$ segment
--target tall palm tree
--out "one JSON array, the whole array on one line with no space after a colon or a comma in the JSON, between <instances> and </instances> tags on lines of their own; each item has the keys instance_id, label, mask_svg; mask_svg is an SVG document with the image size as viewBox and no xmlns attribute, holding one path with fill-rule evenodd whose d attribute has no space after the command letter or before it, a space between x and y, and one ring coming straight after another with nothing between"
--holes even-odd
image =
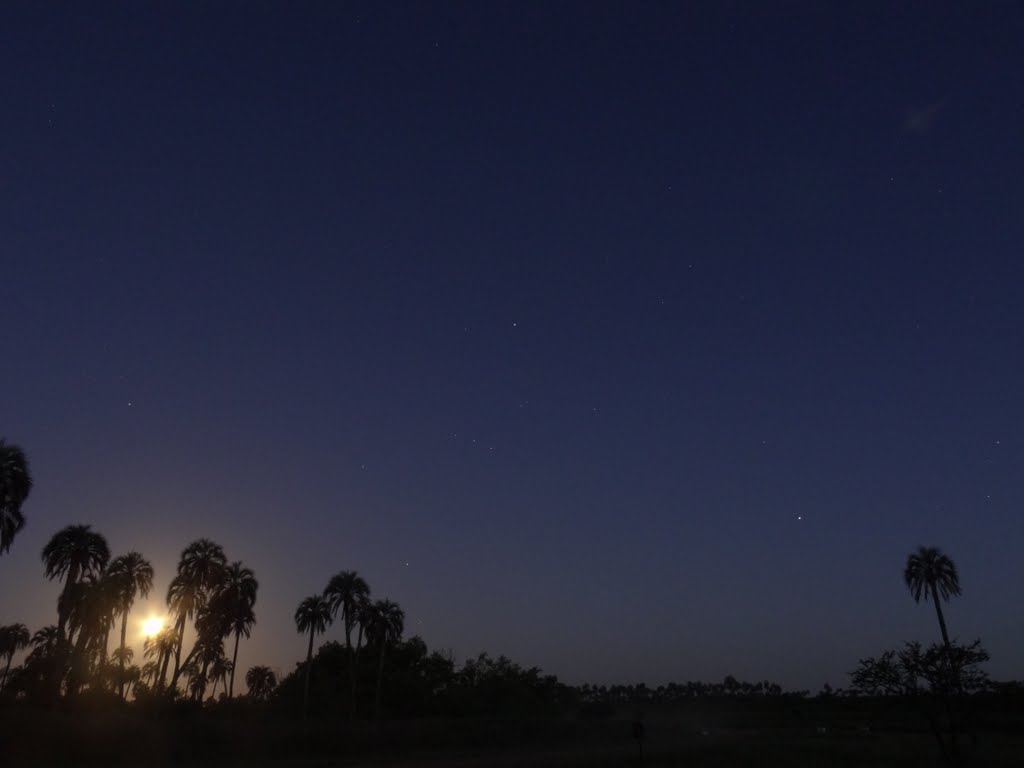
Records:
<instances>
[{"instance_id":1,"label":"tall palm tree","mask_svg":"<svg viewBox=\"0 0 1024 768\"><path fill-rule=\"evenodd\" d=\"M277 685L276 675L269 667L257 665L251 668L247 671L245 679L249 690L249 695L254 699L258 701L266 701L270 696Z\"/></svg>"},{"instance_id":2,"label":"tall palm tree","mask_svg":"<svg viewBox=\"0 0 1024 768\"><path fill-rule=\"evenodd\" d=\"M330 605L333 619L340 613L343 621L347 654L349 664L350 698L349 718L354 718L356 703L356 659L351 640L352 629L357 622L360 609L369 601L370 589L366 581L355 571L341 571L330 579L324 593Z\"/></svg>"},{"instance_id":3,"label":"tall palm tree","mask_svg":"<svg viewBox=\"0 0 1024 768\"><path fill-rule=\"evenodd\" d=\"M124 650L126 646L126 629L129 612L134 602L136 595L140 595L143 599L147 597L152 587L154 571L152 565L138 552L133 551L113 559L107 570L108 575L112 580L116 590L117 605L121 613L121 627L120 648L122 652L120 660L119 691L120 698L125 699L125 680L124 671L125 665Z\"/></svg>"},{"instance_id":4,"label":"tall palm tree","mask_svg":"<svg viewBox=\"0 0 1024 768\"><path fill-rule=\"evenodd\" d=\"M961 592L957 570L954 562L937 548L920 546L918 550L909 555L904 572L904 580L915 602L932 597L938 620L945 649L950 652L951 646L940 600L947 601L953 596L959 596Z\"/></svg>"},{"instance_id":5,"label":"tall palm tree","mask_svg":"<svg viewBox=\"0 0 1024 768\"><path fill-rule=\"evenodd\" d=\"M28 460L21 448L0 439L0 555L8 551L15 536L23 527L25 522L21 507L32 490L32 480Z\"/></svg>"},{"instance_id":6,"label":"tall palm tree","mask_svg":"<svg viewBox=\"0 0 1024 768\"><path fill-rule=\"evenodd\" d=\"M109 548L105 539L101 534L95 532L87 525L70 525L57 532L42 550L42 558L45 568L45 574L48 579L64 579L64 587L58 605L58 632L62 638L66 638L65 631L69 611L71 607L71 594L80 580L86 577L100 575L110 558Z\"/></svg>"},{"instance_id":7,"label":"tall palm tree","mask_svg":"<svg viewBox=\"0 0 1024 768\"><path fill-rule=\"evenodd\" d=\"M298 633L303 634L308 631L310 636L307 654L305 676L303 700L303 717L308 716L308 706L310 679L312 666L312 652L315 635L324 633L331 622L331 614L330 603L321 594L305 598L297 608L294 618Z\"/></svg>"},{"instance_id":8,"label":"tall palm tree","mask_svg":"<svg viewBox=\"0 0 1024 768\"><path fill-rule=\"evenodd\" d=\"M226 567L222 579L212 600L217 605L217 610L222 611L229 620L235 639L228 693L228 699L233 697L234 668L237 663L237 656L240 637L244 634L248 639L256 621L254 612L258 583L252 570L246 567L241 562L237 561Z\"/></svg>"},{"instance_id":9,"label":"tall palm tree","mask_svg":"<svg viewBox=\"0 0 1024 768\"><path fill-rule=\"evenodd\" d=\"M221 580L227 559L221 546L207 539L198 539L186 547L183 551L178 564L177 573L168 590L167 601L172 613L176 618L175 625L177 644L174 654L175 659L174 678L178 677L180 670L182 645L187 621L194 616L198 617L200 609L205 605L210 593ZM166 659L163 673L166 673Z\"/></svg>"},{"instance_id":10,"label":"tall palm tree","mask_svg":"<svg viewBox=\"0 0 1024 768\"><path fill-rule=\"evenodd\" d=\"M378 648L378 666L375 697L375 714L379 719L381 708L381 693L386 648L400 640L404 630L404 613L397 603L386 599L373 603L369 611L367 632L371 640Z\"/></svg>"},{"instance_id":11,"label":"tall palm tree","mask_svg":"<svg viewBox=\"0 0 1024 768\"><path fill-rule=\"evenodd\" d=\"M31 637L27 628L24 624L16 623L0 627L0 657L6 657L6 661L2 681L0 681L0 692L5 688L12 660L16 652L25 648L29 645Z\"/></svg>"}]
</instances>

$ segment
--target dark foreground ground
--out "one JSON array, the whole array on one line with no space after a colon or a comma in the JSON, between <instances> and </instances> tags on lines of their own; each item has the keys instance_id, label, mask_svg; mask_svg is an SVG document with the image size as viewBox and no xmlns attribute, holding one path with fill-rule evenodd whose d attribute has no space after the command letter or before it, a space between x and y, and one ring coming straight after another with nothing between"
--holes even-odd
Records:
<instances>
[{"instance_id":1,"label":"dark foreground ground","mask_svg":"<svg viewBox=\"0 0 1024 768\"><path fill-rule=\"evenodd\" d=\"M0 711L0 764L14 766L104 766L255 768L319 768L469 766L641 766L638 744L632 737L632 713L621 713L600 721L575 719L542 721L467 719L415 720L386 722L302 721L230 713L202 713L186 717L144 716L137 712L103 713L11 709ZM910 715L896 714L868 720L869 710L843 711L814 706L781 710L697 705L645 713L644 765L701 767L772 766L858 768L920 768L943 765L932 735ZM980 719L968 766L1024 767L1024 719L1015 713L994 712Z\"/></svg>"}]
</instances>

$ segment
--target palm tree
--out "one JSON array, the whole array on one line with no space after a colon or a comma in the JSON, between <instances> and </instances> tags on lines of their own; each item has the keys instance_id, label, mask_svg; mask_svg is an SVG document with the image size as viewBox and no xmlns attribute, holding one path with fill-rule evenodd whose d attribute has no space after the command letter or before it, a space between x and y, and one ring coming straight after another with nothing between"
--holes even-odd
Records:
<instances>
[{"instance_id":1,"label":"palm tree","mask_svg":"<svg viewBox=\"0 0 1024 768\"><path fill-rule=\"evenodd\" d=\"M95 576L91 574L79 580L67 597L67 638L73 649L72 662L72 675L69 679L69 692L76 692L91 669L97 672L95 685L103 685L106 660L106 647L110 628L113 624L116 607L116 598L111 581L104 571Z\"/></svg>"},{"instance_id":2,"label":"palm tree","mask_svg":"<svg viewBox=\"0 0 1024 768\"><path fill-rule=\"evenodd\" d=\"M6 657L6 661L2 681L0 681L0 692L6 687L7 680L13 657L17 651L26 648L29 644L31 637L27 628L24 624L17 623L0 627L0 657Z\"/></svg>"},{"instance_id":3,"label":"palm tree","mask_svg":"<svg viewBox=\"0 0 1024 768\"><path fill-rule=\"evenodd\" d=\"M186 622L194 616L198 617L200 609L205 605L210 593L221 580L227 560L223 550L219 545L207 539L200 539L193 542L183 550L177 569L177 573L168 590L167 601L172 614L176 616L175 629L178 643L174 653L175 658L174 679L180 675L181 653ZM165 660L161 681L166 673L167 660Z\"/></svg>"},{"instance_id":4,"label":"palm tree","mask_svg":"<svg viewBox=\"0 0 1024 768\"><path fill-rule=\"evenodd\" d=\"M119 677L119 697L125 699L125 681L124 670L125 664L124 651L126 644L126 630L128 615L137 594L143 598L147 597L152 587L154 571L152 565L138 552L133 551L112 560L106 572L115 584L117 605L121 613L121 631L120 648L122 652L120 660L121 673Z\"/></svg>"},{"instance_id":5,"label":"palm tree","mask_svg":"<svg viewBox=\"0 0 1024 768\"><path fill-rule=\"evenodd\" d=\"M127 684L125 691L125 699L135 690L142 678L142 670L136 665L132 665L125 669L120 670L119 675L119 680L126 680Z\"/></svg>"},{"instance_id":6,"label":"palm tree","mask_svg":"<svg viewBox=\"0 0 1024 768\"><path fill-rule=\"evenodd\" d=\"M143 680L148 681L149 686L153 686L160 669L160 664L154 660L145 662L141 669L141 676Z\"/></svg>"},{"instance_id":7,"label":"palm tree","mask_svg":"<svg viewBox=\"0 0 1024 768\"><path fill-rule=\"evenodd\" d=\"M201 664L199 676L201 681L198 694L200 698L205 691L206 675L209 665L219 656L223 655L223 639L231 633L231 626L229 618L209 605L203 605L196 614L196 626L197 638L192 648L173 676L168 688L168 695L174 696L179 677L184 673L186 666L192 670ZM196 677L194 671L189 671L189 677ZM194 696L196 689L190 686Z\"/></svg>"},{"instance_id":8,"label":"palm tree","mask_svg":"<svg viewBox=\"0 0 1024 768\"><path fill-rule=\"evenodd\" d=\"M324 593L331 606L332 620L340 611L344 625L346 647L349 663L350 697L349 718L354 717L356 702L356 660L351 641L352 630L357 621L360 610L369 600L370 588L366 581L354 571L341 571L330 579Z\"/></svg>"},{"instance_id":9,"label":"palm tree","mask_svg":"<svg viewBox=\"0 0 1024 768\"><path fill-rule=\"evenodd\" d=\"M276 676L270 668L265 666L254 666L247 671L245 679L249 690L249 695L254 699L258 701L266 701L270 696L277 685L277 681Z\"/></svg>"},{"instance_id":10,"label":"palm tree","mask_svg":"<svg viewBox=\"0 0 1024 768\"><path fill-rule=\"evenodd\" d=\"M246 567L237 560L225 569L223 579L213 600L217 606L217 610L222 611L229 620L235 639L228 693L228 699L233 697L234 668L237 663L239 640L242 635L249 638L255 622L254 607L258 585L252 570Z\"/></svg>"},{"instance_id":11,"label":"palm tree","mask_svg":"<svg viewBox=\"0 0 1024 768\"><path fill-rule=\"evenodd\" d=\"M102 572L110 557L109 548L105 539L101 534L92 531L89 525L70 525L57 532L50 540L42 551L46 577L51 580L64 578L65 583L58 605L58 633L65 639L65 629L71 604L71 595L80 579L90 576L97 576Z\"/></svg>"},{"instance_id":12,"label":"palm tree","mask_svg":"<svg viewBox=\"0 0 1024 768\"><path fill-rule=\"evenodd\" d=\"M904 572L904 580L915 601L932 596L945 649L950 652L951 646L946 625L941 607L940 600L947 601L953 596L960 596L961 590L956 567L953 560L936 548L920 546L917 551L909 555Z\"/></svg>"},{"instance_id":13,"label":"palm tree","mask_svg":"<svg viewBox=\"0 0 1024 768\"><path fill-rule=\"evenodd\" d=\"M233 678L234 665L232 661L227 659L225 655L221 654L213 659L209 668L209 676L213 683L213 688L211 692L211 699L215 699L217 686L221 684L222 688L227 689L227 679L230 674Z\"/></svg>"},{"instance_id":14,"label":"palm tree","mask_svg":"<svg viewBox=\"0 0 1024 768\"><path fill-rule=\"evenodd\" d=\"M6 443L0 438L0 555L8 551L15 536L23 527L25 523L21 508L32 489L32 479L27 458L22 450L18 446Z\"/></svg>"},{"instance_id":15,"label":"palm tree","mask_svg":"<svg viewBox=\"0 0 1024 768\"><path fill-rule=\"evenodd\" d=\"M111 655L113 661L118 662L120 667L123 669L126 664L130 664L134 656L134 652L132 648L128 646L120 646L122 647L115 648Z\"/></svg>"},{"instance_id":16,"label":"palm tree","mask_svg":"<svg viewBox=\"0 0 1024 768\"><path fill-rule=\"evenodd\" d=\"M152 659L155 668L152 673L152 680L150 684L155 692L162 686L167 666L167 661L173 653L178 643L177 634L174 628L169 627L163 629L155 635L144 640L144 658Z\"/></svg>"},{"instance_id":17,"label":"palm tree","mask_svg":"<svg viewBox=\"0 0 1024 768\"><path fill-rule=\"evenodd\" d=\"M314 638L317 633L322 634L331 623L331 614L330 603L321 594L305 598L297 608L294 618L298 633L303 634L308 631L310 636L306 662L303 702L303 716L307 717L308 713L309 688L312 665L312 654Z\"/></svg>"},{"instance_id":18,"label":"palm tree","mask_svg":"<svg viewBox=\"0 0 1024 768\"><path fill-rule=\"evenodd\" d=\"M375 715L379 718L381 709L381 695L385 653L387 647L400 639L404 630L404 613L397 603L390 600L374 601L369 612L367 629L369 637L378 646L378 667L375 698Z\"/></svg>"}]
</instances>

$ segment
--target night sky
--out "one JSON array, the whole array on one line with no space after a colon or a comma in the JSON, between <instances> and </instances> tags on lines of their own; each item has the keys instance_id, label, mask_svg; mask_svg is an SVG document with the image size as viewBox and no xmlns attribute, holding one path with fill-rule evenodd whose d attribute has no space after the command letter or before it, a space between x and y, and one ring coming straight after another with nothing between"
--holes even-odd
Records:
<instances>
[{"instance_id":1,"label":"night sky","mask_svg":"<svg viewBox=\"0 0 1024 768\"><path fill-rule=\"evenodd\" d=\"M45 581L39 550L62 525L87 521L108 537L114 555L137 548L155 563L156 593L133 617L157 613L182 547L206 535L258 574L257 626L238 659L288 672L306 651L291 614L337 570L354 569L406 610L406 630L463 659L486 649L579 683L771 678L789 687L845 686L857 659L911 639L939 640L933 609L914 604L901 579L906 555L920 544L940 546L958 562L964 594L946 612L952 635L985 641L995 678L1022 677L1024 557L1024 10L1010 3L969 9L924 2L767 11L764 4L462 3L4 4L0 13L0 272L3 318L0 434L30 455L36 486L24 509L29 523L0 562L0 623L55 624L58 584Z\"/></svg>"}]
</instances>

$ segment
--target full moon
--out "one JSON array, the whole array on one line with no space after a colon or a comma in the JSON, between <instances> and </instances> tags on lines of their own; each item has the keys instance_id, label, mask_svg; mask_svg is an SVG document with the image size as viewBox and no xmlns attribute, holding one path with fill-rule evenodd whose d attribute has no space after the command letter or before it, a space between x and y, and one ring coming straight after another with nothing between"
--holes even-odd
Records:
<instances>
[{"instance_id":1,"label":"full moon","mask_svg":"<svg viewBox=\"0 0 1024 768\"><path fill-rule=\"evenodd\" d=\"M152 636L158 634L163 627L163 618L151 617L144 620L142 627L144 636Z\"/></svg>"}]
</instances>

